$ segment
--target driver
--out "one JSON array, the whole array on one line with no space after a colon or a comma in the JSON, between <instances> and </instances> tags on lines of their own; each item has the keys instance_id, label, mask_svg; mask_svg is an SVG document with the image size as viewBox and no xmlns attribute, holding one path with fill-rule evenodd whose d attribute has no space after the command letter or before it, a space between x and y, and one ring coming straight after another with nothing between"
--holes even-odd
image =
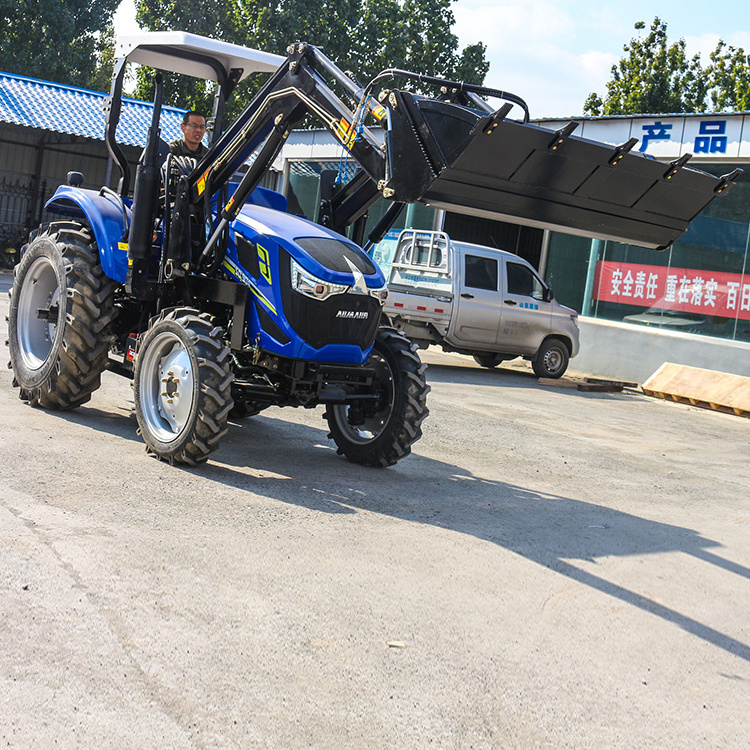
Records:
<instances>
[{"instance_id":1,"label":"driver","mask_svg":"<svg viewBox=\"0 0 750 750\"><path fill-rule=\"evenodd\" d=\"M182 138L176 140L169 144L170 153L177 156L185 156L194 158L198 161L207 153L208 149L202 142L206 129L206 122L205 118L201 113L194 111L189 111L184 114L182 122L180 126L183 134Z\"/></svg>"}]
</instances>

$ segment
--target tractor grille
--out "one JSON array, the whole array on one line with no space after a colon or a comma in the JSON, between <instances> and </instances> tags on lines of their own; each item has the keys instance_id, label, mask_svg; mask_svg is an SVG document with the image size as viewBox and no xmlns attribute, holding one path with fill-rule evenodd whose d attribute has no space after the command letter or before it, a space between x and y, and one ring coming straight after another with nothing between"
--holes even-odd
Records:
<instances>
[{"instance_id":1,"label":"tractor grille","mask_svg":"<svg viewBox=\"0 0 750 750\"><path fill-rule=\"evenodd\" d=\"M288 284L282 284L282 296L285 314L290 325L301 338L316 349L329 344L345 344L356 345L364 350L372 344L378 327L381 313L381 305L376 299L368 295L354 294L345 294L335 295L324 301L315 300L290 289ZM283 278L288 278L290 273L290 257L285 251L280 250L280 272Z\"/></svg>"}]
</instances>

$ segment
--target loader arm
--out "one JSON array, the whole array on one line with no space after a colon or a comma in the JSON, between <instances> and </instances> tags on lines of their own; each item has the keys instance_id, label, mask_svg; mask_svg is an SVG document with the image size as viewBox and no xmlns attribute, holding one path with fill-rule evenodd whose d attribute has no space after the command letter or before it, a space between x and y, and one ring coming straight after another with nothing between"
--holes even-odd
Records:
<instances>
[{"instance_id":1,"label":"loader arm","mask_svg":"<svg viewBox=\"0 0 750 750\"><path fill-rule=\"evenodd\" d=\"M199 203L219 191L258 148L265 142L273 141L276 146L262 149L245 175L247 179L223 213L233 218L275 158L294 127L300 125L305 118L312 117L329 130L363 169L372 188L368 206L378 198L377 185L385 175L385 156L378 141L366 127L362 127L355 133L355 113L338 98L321 74L321 70L333 75L350 95L354 96L361 87L337 68L316 48L303 43L291 46L292 53L267 82L227 131L217 139L198 165L191 178L191 198L194 203ZM366 97L368 109L385 112L371 97ZM348 215L339 226L346 226L352 219Z\"/></svg>"}]
</instances>

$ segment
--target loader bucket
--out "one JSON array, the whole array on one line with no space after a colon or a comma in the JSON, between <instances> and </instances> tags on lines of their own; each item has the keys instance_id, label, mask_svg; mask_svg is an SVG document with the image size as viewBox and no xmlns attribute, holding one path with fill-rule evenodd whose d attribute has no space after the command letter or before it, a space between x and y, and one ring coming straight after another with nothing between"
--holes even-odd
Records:
<instances>
[{"instance_id":1,"label":"loader bucket","mask_svg":"<svg viewBox=\"0 0 750 750\"><path fill-rule=\"evenodd\" d=\"M388 134L386 188L391 188L394 201L419 202L456 212L664 250L676 240L710 201L730 187L735 176L720 178L684 166L688 156L667 164L631 151L637 140L616 147L572 136L575 122L556 132L535 125L506 119L508 106L488 116L447 102L420 98L402 90L391 94L391 128Z\"/></svg>"}]
</instances>

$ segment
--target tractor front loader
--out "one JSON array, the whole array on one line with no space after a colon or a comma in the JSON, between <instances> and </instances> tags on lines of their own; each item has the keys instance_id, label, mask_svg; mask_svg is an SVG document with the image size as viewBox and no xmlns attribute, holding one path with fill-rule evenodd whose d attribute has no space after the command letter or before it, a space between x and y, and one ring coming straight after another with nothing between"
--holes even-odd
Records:
<instances>
[{"instance_id":1,"label":"tractor front loader","mask_svg":"<svg viewBox=\"0 0 750 750\"><path fill-rule=\"evenodd\" d=\"M88 401L106 368L133 379L136 416L148 450L166 461L192 464L205 460L217 447L230 419L253 415L270 406L322 407L338 452L365 466L390 466L408 454L421 434L429 388L415 347L399 332L381 325L381 308L387 294L383 273L364 250L383 237L406 204L417 202L461 212L660 248L669 246L712 199L729 188L735 175L720 179L686 167L684 158L666 166L631 152L634 141L615 147L573 137L573 124L555 133L529 123L525 102L509 93L397 70L385 71L366 86L340 71L318 48L300 42L291 46L287 60L180 32L159 32L121 40L108 106L105 140L121 176L117 190L61 186L46 207L59 219L42 226L27 245L16 271L9 320L11 362L22 399L46 408L70 409ZM201 161L168 155L159 133L163 80L156 76L153 120L131 190L131 171L116 140L126 64L132 61L217 81L211 146ZM285 197L258 185L292 131L310 119L326 127L360 168L346 184L331 183L315 223L287 213ZM231 126L221 133L224 104L241 77L258 70L271 72L268 80ZM391 204L381 222L365 237L367 210L381 197ZM375 91L379 83L400 79L436 94L432 97L397 88ZM374 135L373 123L384 129L384 143ZM509 118L514 107L523 111L520 119Z\"/></svg>"}]
</instances>

